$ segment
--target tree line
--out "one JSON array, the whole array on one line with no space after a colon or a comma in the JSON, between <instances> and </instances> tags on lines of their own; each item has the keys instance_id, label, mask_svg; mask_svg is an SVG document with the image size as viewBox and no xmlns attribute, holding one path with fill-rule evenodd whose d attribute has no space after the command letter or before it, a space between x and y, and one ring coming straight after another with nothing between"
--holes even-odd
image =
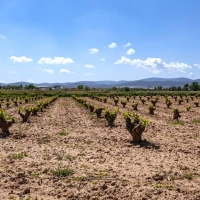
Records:
<instances>
[{"instance_id":1,"label":"tree line","mask_svg":"<svg viewBox=\"0 0 200 200\"><path fill-rule=\"evenodd\" d=\"M193 82L190 84L186 84L182 87L178 86L177 88L176 86L168 87L165 88L161 86L158 86L153 89L158 90L162 90L177 91L200 91L200 84L199 86L198 82Z\"/></svg>"},{"instance_id":2,"label":"tree line","mask_svg":"<svg viewBox=\"0 0 200 200\"><path fill-rule=\"evenodd\" d=\"M28 90L32 90L38 88L32 84L26 85L25 84L24 88L22 84L19 85L9 85L1 86L0 84L0 89L9 90L11 89L16 90L22 90L23 89Z\"/></svg>"}]
</instances>

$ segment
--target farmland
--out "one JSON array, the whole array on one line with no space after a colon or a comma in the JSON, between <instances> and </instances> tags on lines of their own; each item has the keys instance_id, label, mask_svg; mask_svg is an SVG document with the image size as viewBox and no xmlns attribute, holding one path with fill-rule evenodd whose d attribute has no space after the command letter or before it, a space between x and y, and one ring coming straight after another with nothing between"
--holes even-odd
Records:
<instances>
[{"instance_id":1,"label":"farmland","mask_svg":"<svg viewBox=\"0 0 200 200\"><path fill-rule=\"evenodd\" d=\"M72 199L144 199L200 199L200 108L198 104L200 97L194 93L190 94L145 94L145 92L131 94L112 94L106 93L102 95L89 93L72 95L58 94L35 94L27 96L23 93L16 97L11 98L11 94L2 95L1 109L5 112L7 116L13 117L14 123L9 128L9 134L0 138L0 193L1 199ZM132 138L127 129L124 116L126 112L135 113L143 119L148 119L148 124L142 134L142 141L138 143L132 143ZM38 107L37 114L33 114L32 110L27 122L23 122L18 112L25 113L24 108L36 107L45 103L49 103L42 110ZM116 117L111 125L105 117L105 111L116 112ZM173 119L173 109L179 111L180 117ZM99 108L103 109L99 116L95 112ZM12 100L23 101L16 106ZM154 107L154 111L150 114L150 107ZM137 104L137 110L134 110L133 104ZM89 106L94 106L94 111L90 110ZM167 102L172 102L168 109ZM155 106L152 105L155 99Z\"/></svg>"}]
</instances>

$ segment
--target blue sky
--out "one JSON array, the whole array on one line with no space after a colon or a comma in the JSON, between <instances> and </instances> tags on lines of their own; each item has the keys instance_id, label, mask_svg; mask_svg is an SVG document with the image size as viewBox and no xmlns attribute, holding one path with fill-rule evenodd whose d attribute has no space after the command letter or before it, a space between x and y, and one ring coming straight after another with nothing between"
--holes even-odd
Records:
<instances>
[{"instance_id":1,"label":"blue sky","mask_svg":"<svg viewBox=\"0 0 200 200\"><path fill-rule=\"evenodd\" d=\"M167 78L184 77L195 79L200 78L200 0L194 0L122 0L53 0L49 1L45 0L0 0L0 82L11 83L9 82L26 81L38 83L47 82L65 82L103 80L134 80L151 77L163 77Z\"/></svg>"}]
</instances>

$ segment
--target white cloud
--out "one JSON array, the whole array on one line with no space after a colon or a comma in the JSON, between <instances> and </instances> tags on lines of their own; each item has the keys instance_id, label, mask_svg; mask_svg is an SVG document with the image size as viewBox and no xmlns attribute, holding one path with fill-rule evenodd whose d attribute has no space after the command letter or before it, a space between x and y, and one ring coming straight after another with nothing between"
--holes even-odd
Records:
<instances>
[{"instance_id":1,"label":"white cloud","mask_svg":"<svg viewBox=\"0 0 200 200\"><path fill-rule=\"evenodd\" d=\"M110 48L116 48L117 46L117 44L113 42L114 43L112 43L109 45L107 46Z\"/></svg>"},{"instance_id":2,"label":"white cloud","mask_svg":"<svg viewBox=\"0 0 200 200\"><path fill-rule=\"evenodd\" d=\"M116 65L121 64L127 64L133 66L140 67L149 71L153 73L153 74L157 74L164 70L171 71L171 70L183 72L187 69L191 69L191 66L188 65L184 63L174 62L172 62L168 64L165 62L160 58L147 58L146 60L134 59L132 60L123 56L122 55L121 59L116 61L115 63Z\"/></svg>"},{"instance_id":3,"label":"white cloud","mask_svg":"<svg viewBox=\"0 0 200 200\"><path fill-rule=\"evenodd\" d=\"M194 66L200 68L200 64L196 64L195 62Z\"/></svg>"},{"instance_id":4,"label":"white cloud","mask_svg":"<svg viewBox=\"0 0 200 200\"><path fill-rule=\"evenodd\" d=\"M190 72L188 76L191 77L193 77L193 72Z\"/></svg>"},{"instance_id":5,"label":"white cloud","mask_svg":"<svg viewBox=\"0 0 200 200\"><path fill-rule=\"evenodd\" d=\"M96 48L91 48L90 50L89 48L89 53L92 54L96 54L100 51Z\"/></svg>"},{"instance_id":6,"label":"white cloud","mask_svg":"<svg viewBox=\"0 0 200 200\"><path fill-rule=\"evenodd\" d=\"M105 61L105 59L103 58L101 58L100 61Z\"/></svg>"},{"instance_id":7,"label":"white cloud","mask_svg":"<svg viewBox=\"0 0 200 200\"><path fill-rule=\"evenodd\" d=\"M84 67L87 68L95 68L94 65L89 64L85 64Z\"/></svg>"},{"instance_id":8,"label":"white cloud","mask_svg":"<svg viewBox=\"0 0 200 200\"><path fill-rule=\"evenodd\" d=\"M135 50L131 48L131 50L130 48L127 52L128 55L132 55L133 54L136 52Z\"/></svg>"},{"instance_id":9,"label":"white cloud","mask_svg":"<svg viewBox=\"0 0 200 200\"><path fill-rule=\"evenodd\" d=\"M124 45L122 46L125 47L131 46L131 43L128 43Z\"/></svg>"},{"instance_id":10,"label":"white cloud","mask_svg":"<svg viewBox=\"0 0 200 200\"><path fill-rule=\"evenodd\" d=\"M85 76L89 76L94 75L93 73L84 73Z\"/></svg>"},{"instance_id":11,"label":"white cloud","mask_svg":"<svg viewBox=\"0 0 200 200\"><path fill-rule=\"evenodd\" d=\"M75 73L73 72L72 72L67 69L60 69L60 71L58 72L62 73L66 73L70 74L71 73Z\"/></svg>"},{"instance_id":12,"label":"white cloud","mask_svg":"<svg viewBox=\"0 0 200 200\"><path fill-rule=\"evenodd\" d=\"M17 73L17 71L13 71L10 73L15 74Z\"/></svg>"},{"instance_id":13,"label":"white cloud","mask_svg":"<svg viewBox=\"0 0 200 200\"><path fill-rule=\"evenodd\" d=\"M50 69L43 69L43 71L49 73L50 74L54 74L54 70Z\"/></svg>"},{"instance_id":14,"label":"white cloud","mask_svg":"<svg viewBox=\"0 0 200 200\"><path fill-rule=\"evenodd\" d=\"M27 80L27 82L32 83L36 82L30 78Z\"/></svg>"},{"instance_id":15,"label":"white cloud","mask_svg":"<svg viewBox=\"0 0 200 200\"><path fill-rule=\"evenodd\" d=\"M53 59L48 57L43 57L37 62L40 64L70 64L75 62L70 58L58 57L54 57Z\"/></svg>"},{"instance_id":16,"label":"white cloud","mask_svg":"<svg viewBox=\"0 0 200 200\"><path fill-rule=\"evenodd\" d=\"M0 34L0 39L6 39L6 36Z\"/></svg>"},{"instance_id":17,"label":"white cloud","mask_svg":"<svg viewBox=\"0 0 200 200\"><path fill-rule=\"evenodd\" d=\"M24 56L19 57L13 56L10 57L10 61L12 61L14 63L24 63L31 62L34 60L32 58L28 58Z\"/></svg>"}]
</instances>

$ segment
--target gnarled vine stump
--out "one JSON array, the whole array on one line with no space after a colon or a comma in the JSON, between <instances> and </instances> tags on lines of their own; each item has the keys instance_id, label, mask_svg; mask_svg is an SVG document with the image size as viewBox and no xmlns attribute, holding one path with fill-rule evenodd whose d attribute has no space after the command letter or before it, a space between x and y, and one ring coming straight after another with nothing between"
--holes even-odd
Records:
<instances>
[{"instance_id":1,"label":"gnarled vine stump","mask_svg":"<svg viewBox=\"0 0 200 200\"><path fill-rule=\"evenodd\" d=\"M127 117L126 122L126 127L129 132L132 136L133 140L131 141L134 143L140 143L142 140L142 133L144 132L145 128L145 126L143 126L139 119L136 118L132 123L131 120L129 117Z\"/></svg>"},{"instance_id":2,"label":"gnarled vine stump","mask_svg":"<svg viewBox=\"0 0 200 200\"><path fill-rule=\"evenodd\" d=\"M181 117L180 113L176 108L173 112L173 119L175 120L179 120L177 119Z\"/></svg>"},{"instance_id":3,"label":"gnarled vine stump","mask_svg":"<svg viewBox=\"0 0 200 200\"><path fill-rule=\"evenodd\" d=\"M0 118L0 127L2 130L2 136L5 137L9 135L10 135L9 129L10 125L11 127L13 123L15 123L14 119L10 120L7 120L1 117Z\"/></svg>"}]
</instances>

